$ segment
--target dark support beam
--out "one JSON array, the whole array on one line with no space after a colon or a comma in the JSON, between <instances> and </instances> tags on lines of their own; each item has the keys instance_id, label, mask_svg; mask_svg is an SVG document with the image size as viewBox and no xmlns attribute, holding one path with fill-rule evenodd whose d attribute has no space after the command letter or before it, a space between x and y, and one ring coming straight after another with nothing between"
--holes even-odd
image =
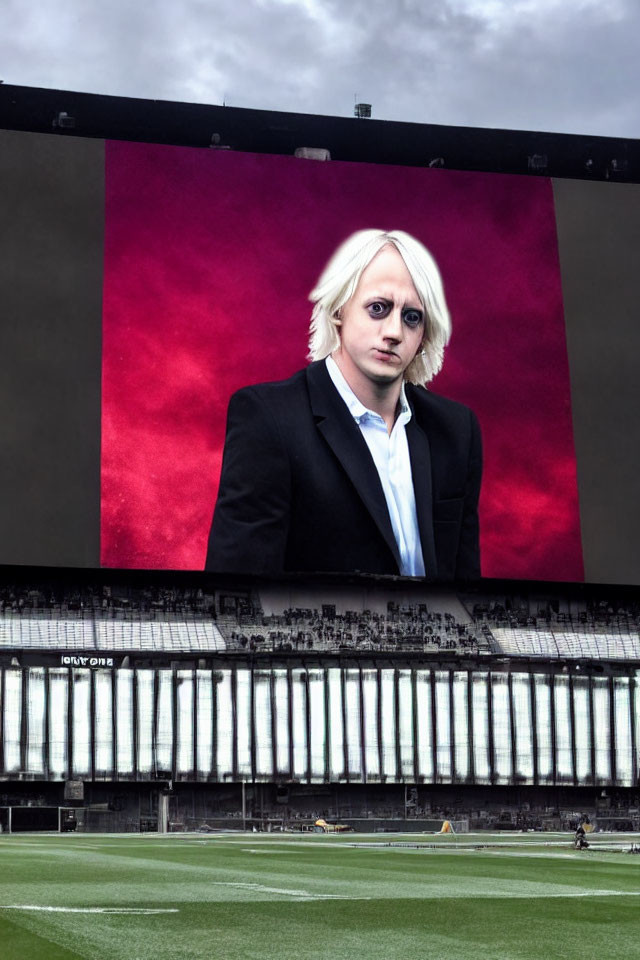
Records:
<instances>
[{"instance_id":1,"label":"dark support beam","mask_svg":"<svg viewBox=\"0 0 640 960\"><path fill-rule=\"evenodd\" d=\"M232 781L235 782L239 780L238 765L238 722L237 699L237 669L231 669L231 692L232 714Z\"/></svg>"},{"instance_id":2,"label":"dark support beam","mask_svg":"<svg viewBox=\"0 0 640 960\"><path fill-rule=\"evenodd\" d=\"M510 671L507 678L508 686L508 700L509 712L510 734L511 762L511 774L510 781L512 784L516 782L517 767L516 732L515 711L513 693L513 679Z\"/></svg>"},{"instance_id":3,"label":"dark support beam","mask_svg":"<svg viewBox=\"0 0 640 960\"><path fill-rule=\"evenodd\" d=\"M596 767L595 724L594 693L593 686L593 676L589 674L588 683L588 696L590 723L590 741L591 763L591 782L594 787L597 783Z\"/></svg>"},{"instance_id":4,"label":"dark support beam","mask_svg":"<svg viewBox=\"0 0 640 960\"><path fill-rule=\"evenodd\" d=\"M418 753L419 735L418 724L417 701L417 680L416 669L412 668L410 672L411 682L412 712L412 733L413 755L413 781L417 784L419 780L419 760Z\"/></svg>"},{"instance_id":5,"label":"dark support beam","mask_svg":"<svg viewBox=\"0 0 640 960\"><path fill-rule=\"evenodd\" d=\"M256 778L256 749L257 739L256 722L255 699L255 677L256 669L252 663L249 670L249 740L251 781L255 782Z\"/></svg>"},{"instance_id":6,"label":"dark support beam","mask_svg":"<svg viewBox=\"0 0 640 960\"><path fill-rule=\"evenodd\" d=\"M6 669L1 669L0 672L0 774L4 775L6 771L5 754L5 748L4 744L5 736L4 722L6 695Z\"/></svg>"},{"instance_id":7,"label":"dark support beam","mask_svg":"<svg viewBox=\"0 0 640 960\"><path fill-rule=\"evenodd\" d=\"M178 698L177 694L178 682L177 670L174 666L171 670L171 688L172 720L171 745L171 776L174 783L177 778L178 762L177 763L178 743Z\"/></svg>"},{"instance_id":8,"label":"dark support beam","mask_svg":"<svg viewBox=\"0 0 640 960\"><path fill-rule=\"evenodd\" d=\"M73 668L68 667L67 674L68 679L67 684L67 779L73 779L73 757L74 751L73 746L73 695L74 677Z\"/></svg>"},{"instance_id":9,"label":"dark support beam","mask_svg":"<svg viewBox=\"0 0 640 960\"><path fill-rule=\"evenodd\" d=\"M395 778L396 782L403 780L402 772L402 768L400 742L400 722L399 689L399 671L396 667L393 672L394 717L395 733L395 766L396 764Z\"/></svg>"},{"instance_id":10,"label":"dark support beam","mask_svg":"<svg viewBox=\"0 0 640 960\"><path fill-rule=\"evenodd\" d=\"M275 679L273 667L269 672L269 693L270 715L271 743L271 753L273 777L275 780L279 779L279 775L277 759L278 740L277 721L277 712L278 706L276 700Z\"/></svg>"},{"instance_id":11,"label":"dark support beam","mask_svg":"<svg viewBox=\"0 0 640 960\"><path fill-rule=\"evenodd\" d=\"M456 761L455 738L454 705L454 671L450 669L448 673L449 680L448 687L449 713L449 729L450 751L450 760L451 780L453 783L456 779Z\"/></svg>"},{"instance_id":12,"label":"dark support beam","mask_svg":"<svg viewBox=\"0 0 640 960\"><path fill-rule=\"evenodd\" d=\"M475 783L475 763L474 740L474 733L473 694L473 674L470 668L467 672L467 719L468 741L468 782Z\"/></svg>"},{"instance_id":13,"label":"dark support beam","mask_svg":"<svg viewBox=\"0 0 640 960\"><path fill-rule=\"evenodd\" d=\"M323 671L324 696L325 726L324 765L324 778L326 782L330 782L331 778L330 748L331 736L331 723L328 674L328 668L325 667Z\"/></svg>"},{"instance_id":14,"label":"dark support beam","mask_svg":"<svg viewBox=\"0 0 640 960\"><path fill-rule=\"evenodd\" d=\"M533 780L536 787L539 783L539 765L538 760L539 750L539 746L537 726L537 715L536 692L535 676L532 672L529 676L530 700L531 732L531 741L533 761Z\"/></svg>"},{"instance_id":15,"label":"dark support beam","mask_svg":"<svg viewBox=\"0 0 640 960\"><path fill-rule=\"evenodd\" d=\"M434 671L430 669L429 673L431 702L432 744L433 772L433 781L435 784L438 780L438 769L437 718L436 701L435 678Z\"/></svg>"},{"instance_id":16,"label":"dark support beam","mask_svg":"<svg viewBox=\"0 0 640 960\"><path fill-rule=\"evenodd\" d=\"M111 729L112 759L111 763L113 780L119 780L118 759L118 694L117 685L118 675L117 671L110 671L111 689Z\"/></svg>"},{"instance_id":17,"label":"dark support beam","mask_svg":"<svg viewBox=\"0 0 640 960\"><path fill-rule=\"evenodd\" d=\"M360 705L360 767L362 780L363 784L367 782L367 739L366 741L367 733L364 718L364 679L362 675L362 664L358 665L358 701Z\"/></svg>"},{"instance_id":18,"label":"dark support beam","mask_svg":"<svg viewBox=\"0 0 640 960\"><path fill-rule=\"evenodd\" d=\"M306 776L307 782L311 782L311 716L309 691L310 687L309 674L308 668L303 671L304 685L304 699L305 701L304 708L306 728L306 750L307 754L306 761Z\"/></svg>"},{"instance_id":19,"label":"dark support beam","mask_svg":"<svg viewBox=\"0 0 640 960\"><path fill-rule=\"evenodd\" d=\"M289 759L289 769L288 773L289 779L293 779L294 775L294 748L293 725L293 681L291 668L287 666L287 713L288 735Z\"/></svg>"},{"instance_id":20,"label":"dark support beam","mask_svg":"<svg viewBox=\"0 0 640 960\"><path fill-rule=\"evenodd\" d=\"M349 760L348 747L348 727L346 687L346 669L341 665L340 672L341 708L343 735L343 763L344 775L348 783L350 780Z\"/></svg>"},{"instance_id":21,"label":"dark support beam","mask_svg":"<svg viewBox=\"0 0 640 960\"><path fill-rule=\"evenodd\" d=\"M192 671L192 762L192 777L195 782L199 779L198 772L198 705L199 701L198 694L198 670L194 668Z\"/></svg>"},{"instance_id":22,"label":"dark support beam","mask_svg":"<svg viewBox=\"0 0 640 960\"><path fill-rule=\"evenodd\" d=\"M575 714L574 691L574 677L571 672L569 675L569 695L571 746L571 783L577 784L577 752L576 733Z\"/></svg>"},{"instance_id":23,"label":"dark support beam","mask_svg":"<svg viewBox=\"0 0 640 960\"><path fill-rule=\"evenodd\" d=\"M631 738L632 760L632 785L636 786L638 782L638 759L637 754L638 746L636 732L636 705L635 701L636 685L636 680L633 674L630 677L629 686L630 708Z\"/></svg>"},{"instance_id":24,"label":"dark support beam","mask_svg":"<svg viewBox=\"0 0 640 960\"><path fill-rule=\"evenodd\" d=\"M610 729L610 753L611 769L610 773L612 783L617 783L618 779L618 765L617 756L615 706L615 691L614 678L610 675L608 684L609 692L609 707Z\"/></svg>"},{"instance_id":25,"label":"dark support beam","mask_svg":"<svg viewBox=\"0 0 640 960\"><path fill-rule=\"evenodd\" d=\"M377 698L377 733L379 761L379 771L380 781L384 781L384 764L383 741L382 695L381 694L382 686L381 681L382 677L380 668L376 668Z\"/></svg>"},{"instance_id":26,"label":"dark support beam","mask_svg":"<svg viewBox=\"0 0 640 960\"><path fill-rule=\"evenodd\" d=\"M50 679L50 670L48 667L44 669L44 733L43 756L43 762L44 776L46 780L50 780ZM1 753L2 747L1 742L2 738L1 725L2 722L0 718L0 771L3 770L2 758ZM3 702L0 696L0 704Z\"/></svg>"},{"instance_id":27,"label":"dark support beam","mask_svg":"<svg viewBox=\"0 0 640 960\"><path fill-rule=\"evenodd\" d=\"M131 703L132 713L132 737L133 759L133 777L136 782L139 778L138 760L140 728L139 709L138 703L139 701L138 690L138 671L134 668L132 679L132 699Z\"/></svg>"},{"instance_id":28,"label":"dark support beam","mask_svg":"<svg viewBox=\"0 0 640 960\"><path fill-rule=\"evenodd\" d=\"M96 777L96 685L97 679L95 670L89 671L89 734L90 738L89 753L90 778L93 782Z\"/></svg>"},{"instance_id":29,"label":"dark support beam","mask_svg":"<svg viewBox=\"0 0 640 960\"><path fill-rule=\"evenodd\" d=\"M557 746L556 723L555 696L555 677L552 673L550 676L550 717L551 739L552 765L552 781L553 785L557 785Z\"/></svg>"},{"instance_id":30,"label":"dark support beam","mask_svg":"<svg viewBox=\"0 0 640 960\"><path fill-rule=\"evenodd\" d=\"M218 677L219 671L213 668L212 673L212 753L211 761L212 776L215 781L220 781L218 765Z\"/></svg>"},{"instance_id":31,"label":"dark support beam","mask_svg":"<svg viewBox=\"0 0 640 960\"><path fill-rule=\"evenodd\" d=\"M28 740L29 734L29 714L28 709L29 687L29 673L28 668L21 667L21 699L20 722L20 771L27 771Z\"/></svg>"},{"instance_id":32,"label":"dark support beam","mask_svg":"<svg viewBox=\"0 0 640 960\"><path fill-rule=\"evenodd\" d=\"M487 675L487 707L489 748L488 752L489 762L489 778L491 784L495 784L496 777L495 748L493 705L493 676L490 671Z\"/></svg>"}]
</instances>

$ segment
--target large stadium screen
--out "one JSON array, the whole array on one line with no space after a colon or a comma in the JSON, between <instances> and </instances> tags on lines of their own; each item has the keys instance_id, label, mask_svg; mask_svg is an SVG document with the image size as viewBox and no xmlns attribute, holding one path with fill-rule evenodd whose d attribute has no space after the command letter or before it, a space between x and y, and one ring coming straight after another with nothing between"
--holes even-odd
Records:
<instances>
[{"instance_id":1,"label":"large stadium screen","mask_svg":"<svg viewBox=\"0 0 640 960\"><path fill-rule=\"evenodd\" d=\"M391 538L398 534L358 424L331 421L338 393L321 360L322 376L309 373L310 294L337 247L359 230L405 231L429 250L441 276L453 332L439 373L407 395L414 426L406 426L418 529L427 578L447 580L472 572L473 562L457 567L456 554L474 541L479 457L471 410L482 434L483 468L478 511L482 577L528 580L640 583L637 411L639 329L634 320L639 291L640 187L635 185L347 162L4 131L0 132L3 443L0 563L202 571L205 564L227 440L224 504L232 503L224 543L245 542L221 567L231 572L343 571L398 573ZM240 389L294 377L287 388L245 390L226 431L229 400ZM368 312L389 309L383 281ZM351 548L364 527L365 559ZM326 543L327 561L307 549L309 544Z\"/></svg>"}]
</instances>

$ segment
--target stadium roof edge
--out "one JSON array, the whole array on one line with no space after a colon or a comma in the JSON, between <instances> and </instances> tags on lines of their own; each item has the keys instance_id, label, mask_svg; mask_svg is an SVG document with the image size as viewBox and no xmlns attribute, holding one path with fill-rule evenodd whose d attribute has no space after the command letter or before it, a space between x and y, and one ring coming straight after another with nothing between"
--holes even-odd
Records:
<instances>
[{"instance_id":1,"label":"stadium roof edge","mask_svg":"<svg viewBox=\"0 0 640 960\"><path fill-rule=\"evenodd\" d=\"M241 151L291 155L298 146L326 147L334 160L358 161L415 166L443 165L450 169L551 176L562 178L640 182L640 141L636 139L561 133L454 126L401 121L332 116L128 97L5 84L0 84L0 128L57 135L127 140L196 147L211 147L213 134L220 136L220 144ZM68 123L59 123L61 114Z\"/></svg>"}]
</instances>

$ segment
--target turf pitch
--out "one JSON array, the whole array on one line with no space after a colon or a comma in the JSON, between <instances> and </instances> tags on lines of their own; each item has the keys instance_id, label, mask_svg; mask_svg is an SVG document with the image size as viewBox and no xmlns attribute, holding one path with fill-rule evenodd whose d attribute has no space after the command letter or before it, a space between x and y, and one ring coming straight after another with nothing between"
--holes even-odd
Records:
<instances>
[{"instance_id":1,"label":"turf pitch","mask_svg":"<svg viewBox=\"0 0 640 960\"><path fill-rule=\"evenodd\" d=\"M591 957L611 959L640 957L640 857L626 852L639 836L599 835L586 853L572 851L569 835L465 835L435 838L423 835L248 835L14 835L0 837L0 955L3 960L66 960L84 958L111 960L173 960L179 958L342 960L396 960L423 957L447 960L549 960Z\"/></svg>"}]
</instances>

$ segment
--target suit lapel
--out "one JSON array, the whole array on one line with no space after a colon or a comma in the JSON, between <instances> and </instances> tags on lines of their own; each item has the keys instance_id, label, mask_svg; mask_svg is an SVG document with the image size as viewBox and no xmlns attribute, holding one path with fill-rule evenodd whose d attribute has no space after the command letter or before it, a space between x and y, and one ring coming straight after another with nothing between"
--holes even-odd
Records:
<instances>
[{"instance_id":1,"label":"suit lapel","mask_svg":"<svg viewBox=\"0 0 640 960\"><path fill-rule=\"evenodd\" d=\"M358 427L332 382L323 360L310 365L306 370L311 407L318 429L344 469L390 549L400 570L400 558L379 476L368 447Z\"/></svg>"},{"instance_id":2,"label":"suit lapel","mask_svg":"<svg viewBox=\"0 0 640 960\"><path fill-rule=\"evenodd\" d=\"M431 452L427 434L418 423L416 415L415 406L411 401L411 392L407 384L407 398L412 410L412 416L406 428L411 463L413 484L426 578L431 580L437 577L437 566L433 526Z\"/></svg>"}]
</instances>

